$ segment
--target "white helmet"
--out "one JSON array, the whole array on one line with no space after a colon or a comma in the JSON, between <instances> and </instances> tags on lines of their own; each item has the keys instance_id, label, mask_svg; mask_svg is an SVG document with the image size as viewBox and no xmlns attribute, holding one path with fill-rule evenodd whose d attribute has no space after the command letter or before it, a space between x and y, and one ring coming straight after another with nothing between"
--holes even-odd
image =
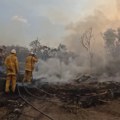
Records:
<instances>
[{"instance_id":1,"label":"white helmet","mask_svg":"<svg viewBox=\"0 0 120 120\"><path fill-rule=\"evenodd\" d=\"M12 48L11 53L16 54L16 50L14 48L13 50Z\"/></svg>"},{"instance_id":2,"label":"white helmet","mask_svg":"<svg viewBox=\"0 0 120 120\"><path fill-rule=\"evenodd\" d=\"M30 52L31 55L34 55L34 52Z\"/></svg>"}]
</instances>

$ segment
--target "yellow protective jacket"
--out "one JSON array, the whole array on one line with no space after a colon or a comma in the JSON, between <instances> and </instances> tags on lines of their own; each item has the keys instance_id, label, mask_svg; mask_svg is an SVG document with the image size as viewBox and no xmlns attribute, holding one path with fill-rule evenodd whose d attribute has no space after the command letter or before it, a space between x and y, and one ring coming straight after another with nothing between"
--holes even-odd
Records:
<instances>
[{"instance_id":1,"label":"yellow protective jacket","mask_svg":"<svg viewBox=\"0 0 120 120\"><path fill-rule=\"evenodd\" d=\"M7 69L7 75L16 75L18 72L18 68L19 70L18 65L18 60L15 54L10 54L10 55L6 57L5 61L5 65Z\"/></svg>"},{"instance_id":2,"label":"yellow protective jacket","mask_svg":"<svg viewBox=\"0 0 120 120\"><path fill-rule=\"evenodd\" d=\"M25 70L27 71L31 71L31 73L34 69L34 67L35 63L39 60L35 57L30 55L26 58Z\"/></svg>"}]
</instances>

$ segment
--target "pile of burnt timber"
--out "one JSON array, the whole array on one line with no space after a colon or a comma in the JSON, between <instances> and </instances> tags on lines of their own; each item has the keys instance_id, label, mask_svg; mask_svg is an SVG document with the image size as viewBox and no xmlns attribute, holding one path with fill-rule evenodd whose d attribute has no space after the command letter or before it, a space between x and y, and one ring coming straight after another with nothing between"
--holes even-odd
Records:
<instances>
[{"instance_id":1,"label":"pile of burnt timber","mask_svg":"<svg viewBox=\"0 0 120 120\"><path fill-rule=\"evenodd\" d=\"M31 97L40 99L44 100L55 97L56 98L58 98L63 104L67 105L80 106L85 108L102 104L107 103L108 103L112 100L116 99L120 97L120 82L110 81L103 82L99 82L99 80L94 80L96 79L95 77L87 76L82 76L82 79L81 77L76 79L69 83L59 83L55 84L45 83L35 80L34 81L32 85L23 85L21 82L21 87L18 83L18 85L23 95L24 93L25 97L27 94L28 98L30 95Z\"/></svg>"},{"instance_id":2,"label":"pile of burnt timber","mask_svg":"<svg viewBox=\"0 0 120 120\"><path fill-rule=\"evenodd\" d=\"M69 104L85 107L83 108L94 106L105 103L109 103L112 100L116 99L120 97L120 83L118 82L113 82L109 81L111 82L91 82L79 83L64 84L50 85L48 84L41 86L41 90L42 89L49 92L49 93L53 94L63 102L66 104L71 105Z\"/></svg>"}]
</instances>

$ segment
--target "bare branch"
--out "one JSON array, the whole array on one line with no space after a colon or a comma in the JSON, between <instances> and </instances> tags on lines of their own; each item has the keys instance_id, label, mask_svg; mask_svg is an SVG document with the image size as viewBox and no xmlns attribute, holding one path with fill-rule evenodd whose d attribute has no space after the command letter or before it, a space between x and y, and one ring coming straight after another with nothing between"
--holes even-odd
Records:
<instances>
[{"instance_id":1,"label":"bare branch","mask_svg":"<svg viewBox=\"0 0 120 120\"><path fill-rule=\"evenodd\" d=\"M91 40L92 36L92 28L89 29L83 33L83 35L81 37L81 42L84 48L87 49L88 52L90 49Z\"/></svg>"}]
</instances>

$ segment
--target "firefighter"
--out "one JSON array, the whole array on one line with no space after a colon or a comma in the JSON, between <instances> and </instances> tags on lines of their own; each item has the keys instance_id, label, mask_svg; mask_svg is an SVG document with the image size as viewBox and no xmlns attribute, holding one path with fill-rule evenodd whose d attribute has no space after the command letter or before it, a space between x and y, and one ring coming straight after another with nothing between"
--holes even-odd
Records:
<instances>
[{"instance_id":1,"label":"firefighter","mask_svg":"<svg viewBox=\"0 0 120 120\"><path fill-rule=\"evenodd\" d=\"M18 69L19 69L18 66L18 60L16 55L16 51L17 50L13 49L11 50L11 54L7 56L5 60L5 64L7 72L6 84L5 88L5 92L8 93L10 92L10 87L11 85L11 89L14 94L16 88L16 84Z\"/></svg>"},{"instance_id":2,"label":"firefighter","mask_svg":"<svg viewBox=\"0 0 120 120\"><path fill-rule=\"evenodd\" d=\"M31 83L32 81L32 73L34 69L34 66L35 64L38 60L35 54L36 53L31 52L30 53L26 59L25 68L25 72L23 82Z\"/></svg>"}]
</instances>

